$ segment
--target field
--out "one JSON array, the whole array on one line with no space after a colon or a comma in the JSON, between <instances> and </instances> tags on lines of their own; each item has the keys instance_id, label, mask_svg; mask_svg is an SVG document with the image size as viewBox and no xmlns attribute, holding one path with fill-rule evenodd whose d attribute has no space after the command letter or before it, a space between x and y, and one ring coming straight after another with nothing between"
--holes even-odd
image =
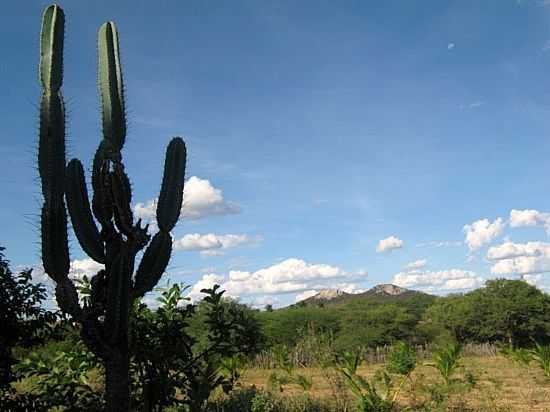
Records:
<instances>
[{"instance_id":1,"label":"field","mask_svg":"<svg viewBox=\"0 0 550 412\"><path fill-rule=\"evenodd\" d=\"M461 363L463 367L458 376L464 377L468 372L475 377L475 383L472 389L451 395L451 405L456 405L454 410L483 411L550 411L550 385L539 368L532 366L528 368L520 366L501 356L481 357L468 356L463 358ZM429 395L422 389L422 385L437 383L438 379L437 371L424 363L413 372L411 377L416 387L413 392L409 383L404 387L397 399L401 408L414 407L416 397L417 402ZM298 372L312 378L313 384L309 394L314 397L334 403L335 396L343 396L345 391L339 395L335 393L334 382L329 381L336 375L325 369L315 368L302 368ZM267 387L269 377L273 370L259 369L248 369L241 378L243 386ZM362 376L372 377L380 365L362 366L359 371ZM304 390L296 386L288 385L283 388L283 393L293 397ZM345 395L352 401L349 392ZM460 410L457 405L461 406Z\"/></svg>"}]
</instances>

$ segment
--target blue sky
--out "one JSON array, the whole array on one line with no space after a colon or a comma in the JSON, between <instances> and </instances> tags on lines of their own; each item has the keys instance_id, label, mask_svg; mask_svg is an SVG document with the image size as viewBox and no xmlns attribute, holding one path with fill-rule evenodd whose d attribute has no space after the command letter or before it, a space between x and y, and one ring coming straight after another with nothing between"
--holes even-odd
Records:
<instances>
[{"instance_id":1,"label":"blue sky","mask_svg":"<svg viewBox=\"0 0 550 412\"><path fill-rule=\"evenodd\" d=\"M95 36L100 23L113 19L119 28L129 113L129 135L123 154L134 188L137 214L148 218L159 189L165 148L171 136L182 135L189 146L185 215L173 233L177 245L166 278L187 284L221 282L231 295L260 306L270 301L281 306L327 286L356 291L389 282L441 294L476 287L491 277L525 278L543 288L550 288L550 196L550 79L550 4L546 1L343 1L240 1L236 2L182 1L109 1L61 1L66 14L65 73L63 92L68 105L68 148L88 166L100 138L96 74ZM0 211L1 243L15 266L39 265L38 216L40 193L35 166L39 88L37 78L40 15L47 2L27 1L5 3L0 31L2 99L0 113L3 123L0 145ZM75 275L94 270L71 233Z\"/></svg>"}]
</instances>

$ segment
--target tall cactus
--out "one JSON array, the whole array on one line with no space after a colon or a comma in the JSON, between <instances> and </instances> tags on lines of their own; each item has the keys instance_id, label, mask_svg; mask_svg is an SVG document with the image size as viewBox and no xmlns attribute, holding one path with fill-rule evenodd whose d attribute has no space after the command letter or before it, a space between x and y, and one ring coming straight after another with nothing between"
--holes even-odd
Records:
<instances>
[{"instance_id":1,"label":"tall cactus","mask_svg":"<svg viewBox=\"0 0 550 412\"><path fill-rule=\"evenodd\" d=\"M171 232L179 217L182 201L187 148L180 137L172 138L167 148L164 172L157 208L158 233L151 239L148 233L148 226L142 227L140 219L135 224L131 206L132 194L129 180L124 170L121 152L125 142L126 128L124 90L119 51L118 34L114 22L107 22L100 27L98 35L98 86L101 102L103 136L93 157L92 176L93 197L90 204L82 163L76 158L65 164L65 114L61 90L63 75L64 12L58 5L51 5L44 11L41 30L39 75L42 92L40 106L40 127L38 163L44 202L41 214L42 261L45 271L56 283L56 297L59 307L81 325L82 338L89 348L104 361L106 372L106 391L107 411L125 411L129 409L128 344L128 318L132 302L152 289L160 279L170 259L172 248ZM91 280L91 297L89 305L80 306L74 282L68 277L70 264L65 201L76 236L83 250L95 261L105 266ZM134 275L135 255L145 247L144 255Z\"/></svg>"}]
</instances>

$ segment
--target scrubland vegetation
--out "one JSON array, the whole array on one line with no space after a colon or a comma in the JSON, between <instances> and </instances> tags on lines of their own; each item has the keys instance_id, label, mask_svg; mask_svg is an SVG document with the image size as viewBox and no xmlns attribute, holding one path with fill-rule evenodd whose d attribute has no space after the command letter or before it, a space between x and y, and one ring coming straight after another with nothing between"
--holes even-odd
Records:
<instances>
[{"instance_id":1,"label":"scrubland vegetation","mask_svg":"<svg viewBox=\"0 0 550 412\"><path fill-rule=\"evenodd\" d=\"M463 411L550 411L550 296L522 281L494 280L479 290L441 298L415 292L402 299L395 297L367 298L315 305L298 305L277 310L259 311L226 298L216 289L207 291L207 297L199 303L191 304L184 298L185 288L177 284L161 289L158 309L152 310L138 302L131 311L130 337L131 410L158 411ZM41 305L46 297L44 287L30 284L30 273L13 274L2 254L1 264L2 318L9 333L2 334L2 410L103 410L105 403L103 363L81 342L79 326L60 313L48 312ZM89 284L85 278L79 285L81 301L89 299Z\"/></svg>"},{"instance_id":2,"label":"scrubland vegetation","mask_svg":"<svg viewBox=\"0 0 550 412\"><path fill-rule=\"evenodd\" d=\"M153 237L132 214L132 189L120 154L126 138L124 91L117 30L113 22L103 23L98 32L99 76L103 135L93 159L92 176L93 195L90 202L82 164L77 158L65 163L65 112L61 91L63 72L64 12L54 4L45 10L42 23L39 73L41 88L38 163L42 192L41 230L42 262L46 273L54 282L58 312L45 310L46 287L33 284L31 270L13 274L0 247L0 411L153 411L286 412L297 411L372 412L409 411L550 411L550 296L521 280L490 280L481 288L465 294L437 297L415 292L397 296L353 296L344 300L308 302L277 310L260 311L226 298L218 286L200 291L205 295L200 302L189 302L184 285L174 284L159 289L158 308L152 309L143 304L143 296L154 288L168 265L172 248L171 233L180 215L185 177L186 148L182 138L173 138L167 147L164 173L156 213L157 232ZM71 280L67 229L70 223L83 250L104 268L90 279ZM143 250L143 259L135 265L136 256Z\"/></svg>"}]
</instances>

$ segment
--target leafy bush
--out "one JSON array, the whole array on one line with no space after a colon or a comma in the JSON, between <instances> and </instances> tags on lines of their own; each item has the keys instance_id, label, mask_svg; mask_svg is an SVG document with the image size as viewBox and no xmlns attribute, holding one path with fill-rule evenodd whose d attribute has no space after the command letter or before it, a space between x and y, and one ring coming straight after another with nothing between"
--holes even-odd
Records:
<instances>
[{"instance_id":1,"label":"leafy bush","mask_svg":"<svg viewBox=\"0 0 550 412\"><path fill-rule=\"evenodd\" d=\"M185 406L192 411L202 411L211 393L219 387L229 392L236 381L238 373L235 358L232 365L227 359L237 355L247 355L256 350L261 340L260 330L241 305L223 299L223 291L218 291L219 286L201 291L206 295L199 304L191 305L184 296L185 288L177 284L163 289L159 299L161 306L154 312L142 304L137 305L131 318L132 325L130 341L131 367L133 379L132 383L135 407L149 411L155 411L168 406ZM178 396L178 390L184 396Z\"/></svg>"},{"instance_id":2,"label":"leafy bush","mask_svg":"<svg viewBox=\"0 0 550 412\"><path fill-rule=\"evenodd\" d=\"M416 360L416 352L410 345L405 342L397 342L394 346L388 357L386 364L386 369L388 372L404 376L408 376L415 368L417 363Z\"/></svg>"},{"instance_id":3,"label":"leafy bush","mask_svg":"<svg viewBox=\"0 0 550 412\"><path fill-rule=\"evenodd\" d=\"M28 357L23 360L15 367L19 378L26 378L32 385L31 390L38 396L40 400L50 408L55 407L60 407L64 410L71 411L99 411L103 409L102 392L97 390L90 382L89 377L90 372L99 367L99 361L79 343L68 351L58 352L53 358L34 352Z\"/></svg>"},{"instance_id":4,"label":"leafy bush","mask_svg":"<svg viewBox=\"0 0 550 412\"><path fill-rule=\"evenodd\" d=\"M22 347L28 347L42 341L48 325L56 320L56 315L48 311L41 306L47 297L46 289L42 284L32 284L32 270L26 270L16 275L10 270L9 261L5 259L3 252L4 248L0 246L0 323L2 331L0 335L0 391L6 389L14 377L12 367L16 361L13 355L12 351L16 345Z\"/></svg>"}]
</instances>

